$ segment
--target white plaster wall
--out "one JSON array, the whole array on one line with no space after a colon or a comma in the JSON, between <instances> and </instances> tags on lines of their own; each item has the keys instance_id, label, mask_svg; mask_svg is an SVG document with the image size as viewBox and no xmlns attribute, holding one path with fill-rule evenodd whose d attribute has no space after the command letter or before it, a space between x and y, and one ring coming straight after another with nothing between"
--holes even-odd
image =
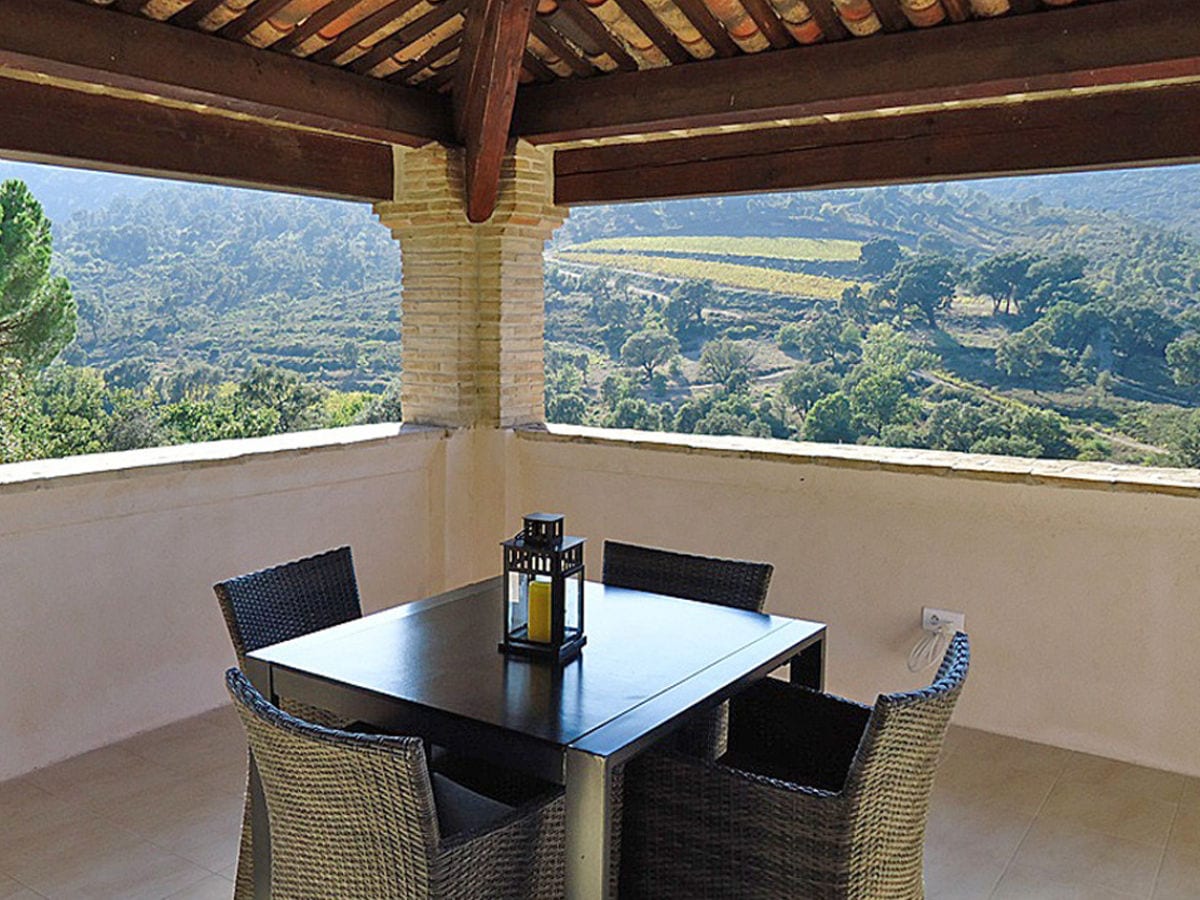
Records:
<instances>
[{"instance_id":1,"label":"white plaster wall","mask_svg":"<svg viewBox=\"0 0 1200 900\"><path fill-rule=\"evenodd\" d=\"M829 623L828 688L870 703L879 691L906 689L923 681L905 668L923 604L964 610L975 653L969 683L955 716L960 724L1200 776L1200 499L1145 493L1069 488L818 465L811 462L739 459L702 452L665 452L614 443L599 445L519 433L510 437L508 472L523 510L543 509L564 512L572 533L587 535L589 576L599 579L602 540L607 537L699 553L771 561L776 569L767 605L770 611Z\"/></svg>"},{"instance_id":2,"label":"white plaster wall","mask_svg":"<svg viewBox=\"0 0 1200 900\"><path fill-rule=\"evenodd\" d=\"M0 479L0 780L227 702L220 674L235 660L210 584L224 578L344 544L352 545L364 606L368 611L431 594L474 572L445 561L447 472L455 472L458 441L434 430L341 444L335 434L290 442L298 448L249 455L242 449L226 460L210 449L149 451L165 459L209 456L186 462L45 479L11 477L33 469L85 471L98 466L94 458L5 468L9 477ZM112 465L141 461L146 455L120 454L107 458Z\"/></svg>"}]
</instances>

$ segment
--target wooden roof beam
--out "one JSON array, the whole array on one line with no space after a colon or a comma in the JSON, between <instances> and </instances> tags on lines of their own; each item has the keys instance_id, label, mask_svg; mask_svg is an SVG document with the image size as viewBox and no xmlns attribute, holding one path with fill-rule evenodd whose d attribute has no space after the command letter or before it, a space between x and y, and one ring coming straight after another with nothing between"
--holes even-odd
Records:
<instances>
[{"instance_id":1,"label":"wooden roof beam","mask_svg":"<svg viewBox=\"0 0 1200 900\"><path fill-rule=\"evenodd\" d=\"M390 145L245 120L0 77L0 157L126 173L177 178L372 202L393 197L393 157Z\"/></svg>"},{"instance_id":2,"label":"wooden roof beam","mask_svg":"<svg viewBox=\"0 0 1200 900\"><path fill-rule=\"evenodd\" d=\"M6 70L21 75L46 76L62 82L105 87L284 124L314 128L345 136L412 146L451 138L449 110L441 97L263 51L246 45L143 18L120 15L71 0L5 0L0 5L0 76Z\"/></svg>"},{"instance_id":3,"label":"wooden roof beam","mask_svg":"<svg viewBox=\"0 0 1200 900\"><path fill-rule=\"evenodd\" d=\"M521 88L514 117L514 134L536 143L663 131L681 128L763 122L776 119L988 98L1012 94L1200 76L1200 28L1195 28L1194 13L1174 0L1122 0L969 23L959 28L914 29L869 40L840 42L704 62L703 78L689 65Z\"/></svg>"},{"instance_id":4,"label":"wooden roof beam","mask_svg":"<svg viewBox=\"0 0 1200 900\"><path fill-rule=\"evenodd\" d=\"M519 77L537 0L470 0L453 89L454 122L456 135L465 148L465 172L466 208L468 220L477 223L489 219L497 204L502 160L506 150Z\"/></svg>"},{"instance_id":5,"label":"wooden roof beam","mask_svg":"<svg viewBox=\"0 0 1200 900\"><path fill-rule=\"evenodd\" d=\"M875 116L783 128L758 129L714 135L557 151L555 161L556 202L568 205L768 191L848 187L1200 161L1200 85L1195 83L937 111Z\"/></svg>"}]
</instances>

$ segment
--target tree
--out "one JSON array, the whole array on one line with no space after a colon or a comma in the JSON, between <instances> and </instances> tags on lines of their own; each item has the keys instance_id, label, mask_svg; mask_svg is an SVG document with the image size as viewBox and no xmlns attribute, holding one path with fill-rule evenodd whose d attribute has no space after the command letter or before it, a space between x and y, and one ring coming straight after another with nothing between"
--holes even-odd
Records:
<instances>
[{"instance_id":1,"label":"tree","mask_svg":"<svg viewBox=\"0 0 1200 900\"><path fill-rule=\"evenodd\" d=\"M905 380L886 372L873 372L858 380L849 391L850 408L856 431L878 435L886 425L901 425L914 423L919 418L919 403L908 394Z\"/></svg>"},{"instance_id":2,"label":"tree","mask_svg":"<svg viewBox=\"0 0 1200 900\"><path fill-rule=\"evenodd\" d=\"M865 273L877 276L885 276L891 271L902 256L900 245L894 240L886 238L878 238L865 242L860 248L859 266Z\"/></svg>"},{"instance_id":3,"label":"tree","mask_svg":"<svg viewBox=\"0 0 1200 900\"><path fill-rule=\"evenodd\" d=\"M67 279L50 275L52 243L51 226L40 205L21 181L9 180L0 185L0 356L21 361L29 374L45 367L75 336L77 309Z\"/></svg>"},{"instance_id":4,"label":"tree","mask_svg":"<svg viewBox=\"0 0 1200 900\"><path fill-rule=\"evenodd\" d=\"M998 315L1003 303L1005 314L1010 314L1014 302L1019 310L1021 299L1027 295L1030 287L1029 273L1031 265L1040 258L1019 250L995 256L981 263L971 274L969 281L974 290L991 298L993 303L993 315Z\"/></svg>"},{"instance_id":5,"label":"tree","mask_svg":"<svg viewBox=\"0 0 1200 900\"><path fill-rule=\"evenodd\" d=\"M854 426L850 401L845 394L839 391L817 400L810 410L805 420L802 435L805 440L829 443L850 443L856 441L858 433Z\"/></svg>"},{"instance_id":6,"label":"tree","mask_svg":"<svg viewBox=\"0 0 1200 900\"><path fill-rule=\"evenodd\" d=\"M801 415L805 415L814 403L837 389L837 380L832 374L822 367L806 363L800 363L784 379L780 387L780 396L788 406Z\"/></svg>"},{"instance_id":7,"label":"tree","mask_svg":"<svg viewBox=\"0 0 1200 900\"><path fill-rule=\"evenodd\" d=\"M1053 349L1046 335L1046 329L1038 324L1002 338L995 352L996 366L1009 377L1025 380L1030 378L1041 370Z\"/></svg>"},{"instance_id":8,"label":"tree","mask_svg":"<svg viewBox=\"0 0 1200 900\"><path fill-rule=\"evenodd\" d=\"M949 308L954 295L956 284L953 265L950 260L938 255L924 254L900 262L886 278L877 285L873 294L875 298L889 302L901 313L913 308L923 315L931 328L937 328L937 316L941 311Z\"/></svg>"},{"instance_id":9,"label":"tree","mask_svg":"<svg viewBox=\"0 0 1200 900\"><path fill-rule=\"evenodd\" d=\"M662 415L660 409L640 398L627 397L619 401L606 423L606 427L650 431L659 431L662 427Z\"/></svg>"},{"instance_id":10,"label":"tree","mask_svg":"<svg viewBox=\"0 0 1200 900\"><path fill-rule=\"evenodd\" d=\"M669 328L682 343L692 336L703 333L704 327L703 310L705 301L710 301L714 292L713 282L707 280L685 280L672 291L663 309L663 316Z\"/></svg>"},{"instance_id":11,"label":"tree","mask_svg":"<svg viewBox=\"0 0 1200 900\"><path fill-rule=\"evenodd\" d=\"M1176 339L1167 346L1165 353L1166 360L1172 371L1172 377L1176 384L1182 386L1194 386L1200 383L1200 333L1193 332Z\"/></svg>"},{"instance_id":12,"label":"tree","mask_svg":"<svg viewBox=\"0 0 1200 900\"><path fill-rule=\"evenodd\" d=\"M730 391L746 386L752 374L752 366L755 350L752 344L722 338L715 341L710 341L705 344L700 359L701 369L709 379Z\"/></svg>"},{"instance_id":13,"label":"tree","mask_svg":"<svg viewBox=\"0 0 1200 900\"><path fill-rule=\"evenodd\" d=\"M680 352L679 342L671 335L662 329L644 329L629 336L621 349L621 361L628 367L642 370L645 380L649 381L653 376L657 368L667 363Z\"/></svg>"}]
</instances>

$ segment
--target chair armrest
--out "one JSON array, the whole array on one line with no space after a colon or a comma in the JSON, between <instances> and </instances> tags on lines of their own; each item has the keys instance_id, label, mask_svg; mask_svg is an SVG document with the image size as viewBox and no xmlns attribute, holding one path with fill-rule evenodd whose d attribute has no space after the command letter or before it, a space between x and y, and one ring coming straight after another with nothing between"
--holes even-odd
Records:
<instances>
[{"instance_id":1,"label":"chair armrest","mask_svg":"<svg viewBox=\"0 0 1200 900\"><path fill-rule=\"evenodd\" d=\"M768 677L758 682L731 700L728 754L721 760L730 766L785 782L805 785L829 791L840 791L871 714L871 707Z\"/></svg>"}]
</instances>

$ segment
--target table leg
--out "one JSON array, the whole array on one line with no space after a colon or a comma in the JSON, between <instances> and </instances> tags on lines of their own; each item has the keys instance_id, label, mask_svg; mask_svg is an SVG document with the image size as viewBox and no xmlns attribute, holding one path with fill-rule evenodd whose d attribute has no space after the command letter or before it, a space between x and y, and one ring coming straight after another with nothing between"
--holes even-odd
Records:
<instances>
[{"instance_id":1,"label":"table leg","mask_svg":"<svg viewBox=\"0 0 1200 900\"><path fill-rule=\"evenodd\" d=\"M606 900L609 896L611 846L612 839L610 786L612 773L606 758L568 748L566 763L566 896L567 900Z\"/></svg>"},{"instance_id":2,"label":"table leg","mask_svg":"<svg viewBox=\"0 0 1200 900\"><path fill-rule=\"evenodd\" d=\"M255 900L271 900L271 856L269 819L262 784L252 752L249 756L249 782L251 801L251 840L252 844L254 893ZM257 690L273 704L278 706L278 697L273 693L269 667L248 659L246 673Z\"/></svg>"},{"instance_id":3,"label":"table leg","mask_svg":"<svg viewBox=\"0 0 1200 900\"><path fill-rule=\"evenodd\" d=\"M824 691L825 683L825 642L823 638L802 651L790 661L790 682L808 687L818 691Z\"/></svg>"}]
</instances>

